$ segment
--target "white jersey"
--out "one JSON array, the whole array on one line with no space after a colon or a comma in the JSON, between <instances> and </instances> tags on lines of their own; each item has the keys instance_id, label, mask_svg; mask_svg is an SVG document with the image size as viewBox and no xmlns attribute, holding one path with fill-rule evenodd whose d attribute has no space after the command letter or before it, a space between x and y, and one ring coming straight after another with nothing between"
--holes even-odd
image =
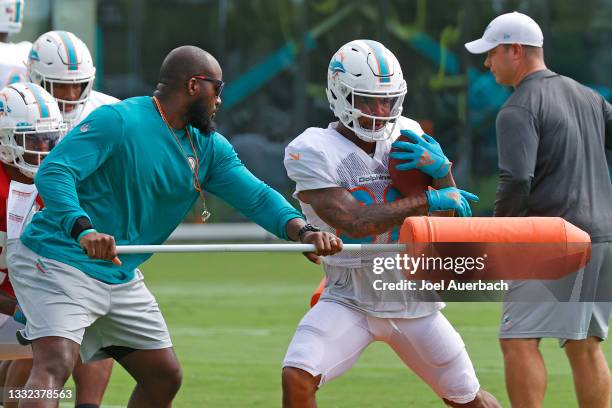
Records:
<instances>
[{"instance_id":1,"label":"white jersey","mask_svg":"<svg viewBox=\"0 0 612 408\"><path fill-rule=\"evenodd\" d=\"M373 157L336 131L337 122L330 123L327 128L308 128L288 145L285 151L284 163L289 177L296 183L294 198L299 191L336 187L340 187L349 191L357 200L365 205L381 204L397 200L400 196L399 192L392 187L388 167L389 154L393 141L400 135L400 129L408 129L420 135L424 132L416 121L401 116L390 139L376 142L376 148ZM325 223L314 211L310 205L300 201L301 208L309 223L341 237L344 243L375 243L379 244L396 242L398 238L399 228L379 235L360 239L353 239ZM362 266L363 256L342 252L332 256L324 257L324 264L356 268Z\"/></svg>"},{"instance_id":2,"label":"white jersey","mask_svg":"<svg viewBox=\"0 0 612 408\"><path fill-rule=\"evenodd\" d=\"M27 80L27 65L28 55L31 49L32 45L30 42L21 42L19 43L0 43L0 89L15 82L23 82Z\"/></svg>"},{"instance_id":3,"label":"white jersey","mask_svg":"<svg viewBox=\"0 0 612 408\"><path fill-rule=\"evenodd\" d=\"M119 102L120 100L116 98L106 94L92 90L88 99L76 120L69 122L69 130L74 127L88 116L91 112L99 107L104 105L113 104Z\"/></svg>"},{"instance_id":4,"label":"white jersey","mask_svg":"<svg viewBox=\"0 0 612 408\"><path fill-rule=\"evenodd\" d=\"M295 198L300 191L338 187L348 190L363 206L393 202L400 198L399 192L392 187L388 167L389 154L393 141L400 135L400 129L408 129L422 136L423 131L417 122L401 116L390 139L376 142L375 153L371 156L335 130L337 123L332 123L326 128L308 128L286 147L284 162L289 177L296 183ZM402 271L395 269L388 271L382 276L373 273L372 259L376 257L390 257L396 254L356 253L340 253L322 258L328 282L320 299L341 303L372 316L388 318L412 318L426 316L444 307L443 303L434 301L439 297L422 291L416 294L409 291L391 292L387 291L379 292L374 290L374 281L381 278L386 282L400 282L404 277ZM311 205L300 201L301 208L309 223L341 237L344 243L396 243L399 236L399 226L380 235L357 239L353 239L324 222L315 212Z\"/></svg>"}]
</instances>

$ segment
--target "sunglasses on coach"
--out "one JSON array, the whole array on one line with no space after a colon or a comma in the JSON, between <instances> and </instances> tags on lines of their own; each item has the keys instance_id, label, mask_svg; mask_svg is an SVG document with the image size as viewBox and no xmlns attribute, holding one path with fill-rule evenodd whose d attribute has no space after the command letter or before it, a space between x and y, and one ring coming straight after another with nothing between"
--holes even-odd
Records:
<instances>
[{"instance_id":1,"label":"sunglasses on coach","mask_svg":"<svg viewBox=\"0 0 612 408\"><path fill-rule=\"evenodd\" d=\"M220 80L203 75L196 75L191 78L199 79L205 81L212 82L215 86L215 93L218 98L220 96L225 84L222 80Z\"/></svg>"}]
</instances>

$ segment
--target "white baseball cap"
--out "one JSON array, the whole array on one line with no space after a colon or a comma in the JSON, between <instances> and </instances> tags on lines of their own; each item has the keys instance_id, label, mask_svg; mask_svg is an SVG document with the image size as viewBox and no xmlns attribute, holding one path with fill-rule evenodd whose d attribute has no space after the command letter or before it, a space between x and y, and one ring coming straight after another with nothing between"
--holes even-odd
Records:
<instances>
[{"instance_id":1,"label":"white baseball cap","mask_svg":"<svg viewBox=\"0 0 612 408\"><path fill-rule=\"evenodd\" d=\"M533 19L526 15L518 12L513 12L498 16L488 25L482 37L474 41L465 44L466 49L473 54L479 54L486 53L500 44L520 44L538 47L543 47L543 34L539 26Z\"/></svg>"}]
</instances>

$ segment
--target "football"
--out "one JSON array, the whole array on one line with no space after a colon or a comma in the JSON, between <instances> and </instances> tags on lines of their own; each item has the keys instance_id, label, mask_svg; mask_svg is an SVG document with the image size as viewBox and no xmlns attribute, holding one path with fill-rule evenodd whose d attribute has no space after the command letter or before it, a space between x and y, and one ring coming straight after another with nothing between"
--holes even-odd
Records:
<instances>
[{"instance_id":1,"label":"football","mask_svg":"<svg viewBox=\"0 0 612 408\"><path fill-rule=\"evenodd\" d=\"M404 171L396 170L396 165L402 163L402 160L395 159L390 157L388 165L390 175L393 187L397 189L403 197L409 197L424 193L429 187L433 185L433 178L419 170L415 169ZM408 138L402 135L401 135L396 139L400 141L411 142ZM397 151L397 149L392 149L391 152Z\"/></svg>"}]
</instances>

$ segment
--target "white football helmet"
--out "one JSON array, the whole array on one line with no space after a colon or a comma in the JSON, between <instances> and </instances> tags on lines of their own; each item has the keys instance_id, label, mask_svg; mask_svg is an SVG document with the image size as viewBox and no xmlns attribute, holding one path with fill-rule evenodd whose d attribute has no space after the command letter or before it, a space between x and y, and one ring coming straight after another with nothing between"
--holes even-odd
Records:
<instances>
[{"instance_id":1,"label":"white football helmet","mask_svg":"<svg viewBox=\"0 0 612 408\"><path fill-rule=\"evenodd\" d=\"M23 19L24 4L24 0L0 0L0 33L17 33L21 31Z\"/></svg>"},{"instance_id":2,"label":"white football helmet","mask_svg":"<svg viewBox=\"0 0 612 408\"><path fill-rule=\"evenodd\" d=\"M87 46L74 34L64 31L50 31L40 36L33 44L28 60L28 74L30 81L41 86L54 96L57 101L65 121L71 122L79 118L81 112L90 95L95 76L95 69L91 55ZM80 94L76 100L70 100L58 97L57 84L65 84L70 85L81 84Z\"/></svg>"},{"instance_id":3,"label":"white football helmet","mask_svg":"<svg viewBox=\"0 0 612 408\"><path fill-rule=\"evenodd\" d=\"M330 107L338 119L361 139L367 142L374 142L386 139L390 137L395 127L395 120L401 116L403 101L407 91L406 84L397 58L386 48L381 43L371 40L354 40L344 45L334 54L328 67L327 86L326 92ZM364 127L359 122L360 117L368 118L372 123ZM377 114L386 111L383 116Z\"/></svg>"},{"instance_id":4,"label":"white football helmet","mask_svg":"<svg viewBox=\"0 0 612 408\"><path fill-rule=\"evenodd\" d=\"M33 178L42 160L59 141L66 131L66 127L55 99L41 87L32 83L14 83L0 90L0 160L9 165L16 167L27 177Z\"/></svg>"}]
</instances>

